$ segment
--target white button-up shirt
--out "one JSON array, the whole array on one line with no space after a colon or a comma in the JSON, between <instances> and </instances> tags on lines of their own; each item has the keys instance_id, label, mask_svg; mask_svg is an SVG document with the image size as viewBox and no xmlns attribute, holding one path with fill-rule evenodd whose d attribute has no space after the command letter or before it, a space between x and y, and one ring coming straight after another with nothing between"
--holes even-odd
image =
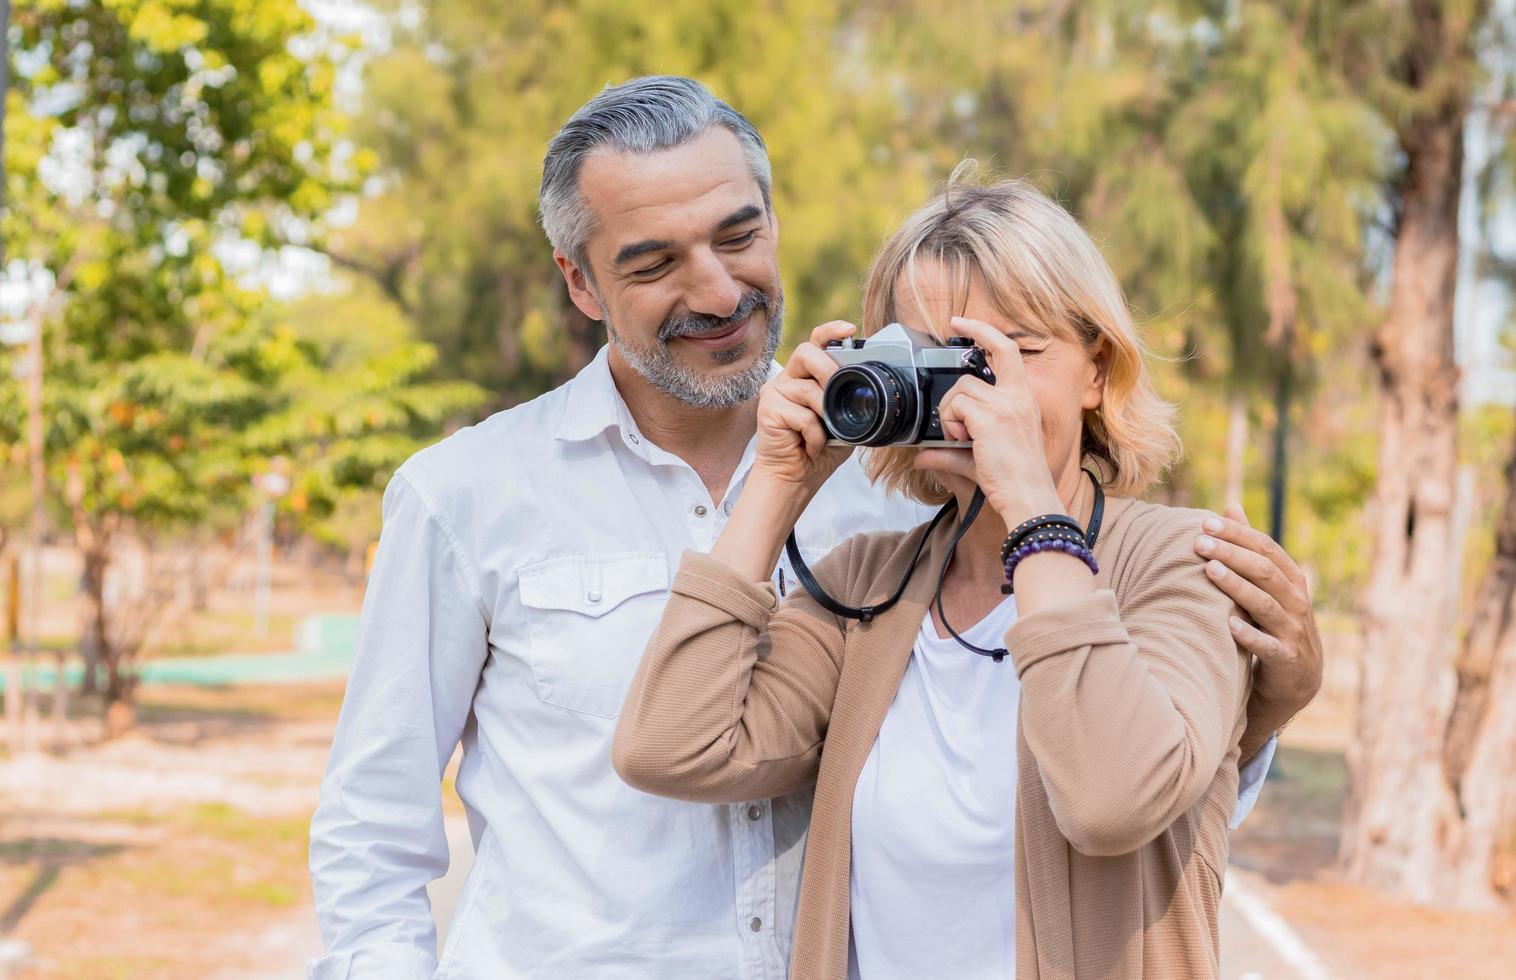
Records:
<instances>
[{"instance_id":1,"label":"white button-up shirt","mask_svg":"<svg viewBox=\"0 0 1516 980\"><path fill-rule=\"evenodd\" d=\"M692 804L643 794L621 783L609 761L615 719L685 549L710 550L726 521L753 461L750 443L722 501L713 501L692 467L643 438L612 382L605 349L576 378L552 392L464 429L413 457L397 471L385 494L383 532L364 603L357 652L311 834L310 863L326 954L310 964L312 980L535 977L784 980L810 804L808 794L727 805ZM823 488L798 523L796 535L811 562L853 533L918 525L931 510L872 488L852 459ZM477 853L439 961L425 885L445 872L449 860L438 781L458 742L464 750L456 782ZM783 558L774 582L790 588L795 577Z\"/></svg>"},{"instance_id":2,"label":"white button-up shirt","mask_svg":"<svg viewBox=\"0 0 1516 980\"><path fill-rule=\"evenodd\" d=\"M608 758L616 718L684 550L712 548L745 481L754 452L750 443L723 500L713 501L692 467L644 438L613 385L605 350L569 384L446 438L402 465L385 493L383 532L364 604L357 653L312 831L311 868L327 955L313 962L312 978L533 977L638 977L781 980L785 975L809 804L807 795L718 806L662 799L626 787ZM851 460L822 489L796 527L810 562L855 532L920 524L930 509L874 490ZM456 782L477 852L439 964L425 885L445 872L448 857L438 780L460 738L464 749ZM795 577L781 561L787 589Z\"/></svg>"}]
</instances>

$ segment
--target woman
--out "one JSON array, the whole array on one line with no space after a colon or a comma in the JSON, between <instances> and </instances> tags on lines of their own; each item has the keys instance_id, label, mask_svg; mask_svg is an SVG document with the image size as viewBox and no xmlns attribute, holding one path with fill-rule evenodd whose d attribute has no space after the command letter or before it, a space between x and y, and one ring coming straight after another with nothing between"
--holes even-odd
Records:
<instances>
[{"instance_id":1,"label":"woman","mask_svg":"<svg viewBox=\"0 0 1516 980\"><path fill-rule=\"evenodd\" d=\"M627 782L649 792L711 803L775 796L816 784L791 967L793 978L1192 977L1218 973L1217 912L1249 685L1249 664L1227 629L1230 601L1209 583L1191 545L1206 514L1136 502L1178 450L1168 407L1155 394L1117 280L1088 237L1062 208L1019 180L975 187L958 176L887 242L867 278L864 329L899 321L945 338L965 335L986 353L995 381L962 377L939 406L946 436L973 447L871 449L866 464L873 478L926 502L956 502L947 520L911 532L858 535L827 556L814 571L822 589L847 607L882 603L910 575L901 601L864 623L828 613L820 596L797 592L779 603L766 582L790 527L848 449L829 445L818 415L832 362L819 348L854 331L844 322L819 327L760 398L756 457L742 497L710 555L685 554L668 606L622 711L612 758ZM983 510L961 527L980 493Z\"/></svg>"}]
</instances>

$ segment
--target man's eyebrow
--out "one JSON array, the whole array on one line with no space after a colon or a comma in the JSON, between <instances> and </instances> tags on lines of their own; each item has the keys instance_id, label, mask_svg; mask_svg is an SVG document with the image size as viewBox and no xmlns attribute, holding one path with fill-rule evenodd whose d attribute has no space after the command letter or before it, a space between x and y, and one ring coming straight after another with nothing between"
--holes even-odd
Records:
<instances>
[{"instance_id":1,"label":"man's eyebrow","mask_svg":"<svg viewBox=\"0 0 1516 980\"><path fill-rule=\"evenodd\" d=\"M619 266L633 259L648 253L673 248L675 243L668 240L657 240L649 239L626 245L619 250L613 260L614 265ZM748 204L733 212L719 222L712 233L717 234L729 228L750 221L763 215L763 209L753 204Z\"/></svg>"},{"instance_id":2,"label":"man's eyebrow","mask_svg":"<svg viewBox=\"0 0 1516 980\"><path fill-rule=\"evenodd\" d=\"M667 240L643 240L623 247L618 251L612 263L619 266L630 260L651 252L672 248L674 243Z\"/></svg>"},{"instance_id":3,"label":"man's eyebrow","mask_svg":"<svg viewBox=\"0 0 1516 980\"><path fill-rule=\"evenodd\" d=\"M727 216L715 227L714 232L718 233L734 226L750 221L763 215L763 210L755 204L748 204Z\"/></svg>"}]
</instances>

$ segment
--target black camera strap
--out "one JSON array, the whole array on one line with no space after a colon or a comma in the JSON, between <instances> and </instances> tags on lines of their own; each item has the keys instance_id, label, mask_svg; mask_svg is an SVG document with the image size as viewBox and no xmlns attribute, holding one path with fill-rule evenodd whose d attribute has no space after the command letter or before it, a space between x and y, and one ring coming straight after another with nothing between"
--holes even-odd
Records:
<instances>
[{"instance_id":1,"label":"black camera strap","mask_svg":"<svg viewBox=\"0 0 1516 980\"><path fill-rule=\"evenodd\" d=\"M793 529L787 538L785 549L797 578L805 589L823 608L837 616L866 623L898 602L909 582L919 561L926 542L935 528L945 515L956 509L956 500L949 500L925 527L909 566L895 592L887 599L877 604L853 607L842 604L831 597L815 578L802 556Z\"/></svg>"},{"instance_id":2,"label":"black camera strap","mask_svg":"<svg viewBox=\"0 0 1516 980\"><path fill-rule=\"evenodd\" d=\"M820 585L803 559L793 529L787 538L785 548L795 574L809 595L828 611L838 616L867 623L897 603L902 596L918 564L926 542L942 519L956 508L956 499L947 502L925 527L909 565L899 585L889 598L877 604L853 607L842 604L831 597ZM980 512L985 501L982 491L977 487L968 509L949 543L946 556L939 570L933 599L944 627L957 643L976 654L989 657L996 663L1002 662L1009 652L1004 648L984 649L967 641L949 624L941 603L941 594L946 574L957 546ZM1092 550L1097 542L1103 520L1105 496L1097 475L1088 469L1083 469L1092 481L1095 495L1090 521L1085 534L1086 546Z\"/></svg>"}]
</instances>

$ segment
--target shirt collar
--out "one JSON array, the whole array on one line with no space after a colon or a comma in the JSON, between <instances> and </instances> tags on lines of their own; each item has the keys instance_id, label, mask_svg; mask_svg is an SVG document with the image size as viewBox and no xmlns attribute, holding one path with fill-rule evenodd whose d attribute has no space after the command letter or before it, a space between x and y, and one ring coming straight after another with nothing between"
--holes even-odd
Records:
<instances>
[{"instance_id":1,"label":"shirt collar","mask_svg":"<svg viewBox=\"0 0 1516 980\"><path fill-rule=\"evenodd\" d=\"M592 361L575 376L569 384L566 409L555 434L556 439L564 441L584 441L595 437L610 427L621 425L625 414L625 407L615 387L608 363L608 346L602 346Z\"/></svg>"},{"instance_id":2,"label":"shirt collar","mask_svg":"<svg viewBox=\"0 0 1516 980\"><path fill-rule=\"evenodd\" d=\"M561 441L583 441L592 439L611 427L619 428L624 433L632 432L634 425L624 401L616 387L609 368L608 345L602 347L590 363L575 376L569 384L566 409L554 436ZM775 362L770 365L769 380L781 373L782 367Z\"/></svg>"}]
</instances>

